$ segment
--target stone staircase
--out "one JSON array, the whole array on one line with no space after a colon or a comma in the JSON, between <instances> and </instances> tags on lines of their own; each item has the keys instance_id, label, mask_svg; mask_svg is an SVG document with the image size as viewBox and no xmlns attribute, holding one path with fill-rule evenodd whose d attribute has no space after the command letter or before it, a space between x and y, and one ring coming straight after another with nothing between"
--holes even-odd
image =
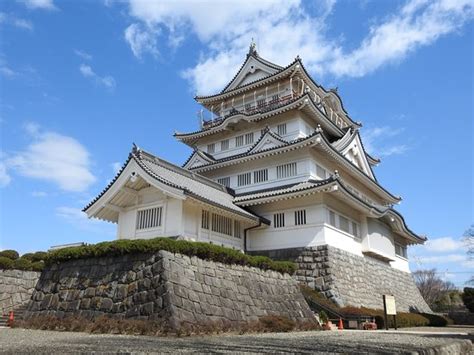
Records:
<instances>
[{"instance_id":1,"label":"stone staircase","mask_svg":"<svg viewBox=\"0 0 474 355\"><path fill-rule=\"evenodd\" d=\"M28 302L18 306L13 309L14 315L14 321L22 320L28 306ZM0 327L4 327L8 326L9 315L10 313L9 311L4 314L0 314Z\"/></svg>"}]
</instances>

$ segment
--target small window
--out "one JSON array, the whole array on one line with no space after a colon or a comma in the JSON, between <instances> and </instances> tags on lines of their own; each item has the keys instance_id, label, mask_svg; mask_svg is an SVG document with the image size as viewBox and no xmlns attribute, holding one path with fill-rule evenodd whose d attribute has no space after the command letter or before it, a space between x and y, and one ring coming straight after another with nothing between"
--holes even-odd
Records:
<instances>
[{"instance_id":1,"label":"small window","mask_svg":"<svg viewBox=\"0 0 474 355\"><path fill-rule=\"evenodd\" d=\"M266 104L265 99L266 98L260 98L262 99L258 99L257 102L257 106L258 108L262 108L265 107Z\"/></svg>"},{"instance_id":2,"label":"small window","mask_svg":"<svg viewBox=\"0 0 474 355\"><path fill-rule=\"evenodd\" d=\"M253 109L252 105L250 104L252 103L249 103L245 104L245 111L252 111Z\"/></svg>"},{"instance_id":3,"label":"small window","mask_svg":"<svg viewBox=\"0 0 474 355\"><path fill-rule=\"evenodd\" d=\"M286 164L278 166L277 167L277 178L280 179L295 176L297 175L297 164L295 163L288 163L290 164Z\"/></svg>"},{"instance_id":4,"label":"small window","mask_svg":"<svg viewBox=\"0 0 474 355\"><path fill-rule=\"evenodd\" d=\"M349 221L346 217L339 215L339 225L340 229L347 233L350 233L349 225Z\"/></svg>"},{"instance_id":5,"label":"small window","mask_svg":"<svg viewBox=\"0 0 474 355\"><path fill-rule=\"evenodd\" d=\"M221 215L215 214L213 213L211 218L212 222L211 229L215 232L232 236L232 219Z\"/></svg>"},{"instance_id":6,"label":"small window","mask_svg":"<svg viewBox=\"0 0 474 355\"><path fill-rule=\"evenodd\" d=\"M277 103L279 100L279 96L278 94L274 94L273 96L272 94L271 103Z\"/></svg>"},{"instance_id":7,"label":"small window","mask_svg":"<svg viewBox=\"0 0 474 355\"><path fill-rule=\"evenodd\" d=\"M244 137L242 134L241 136L237 136L235 139L236 143L236 147L239 147L244 145Z\"/></svg>"},{"instance_id":8,"label":"small window","mask_svg":"<svg viewBox=\"0 0 474 355\"><path fill-rule=\"evenodd\" d=\"M258 183L268 181L268 169L263 169L255 171L254 172L254 183Z\"/></svg>"},{"instance_id":9,"label":"small window","mask_svg":"<svg viewBox=\"0 0 474 355\"><path fill-rule=\"evenodd\" d=\"M282 124L277 125L277 131L278 135L282 136L285 135L286 135L287 131L287 127L286 123Z\"/></svg>"},{"instance_id":10,"label":"small window","mask_svg":"<svg viewBox=\"0 0 474 355\"><path fill-rule=\"evenodd\" d=\"M322 179L326 179L326 170L320 166L321 165L316 164L316 173L318 177Z\"/></svg>"},{"instance_id":11,"label":"small window","mask_svg":"<svg viewBox=\"0 0 474 355\"><path fill-rule=\"evenodd\" d=\"M280 228L285 226L285 214L283 213L278 213L274 214L274 227L276 228Z\"/></svg>"},{"instance_id":12,"label":"small window","mask_svg":"<svg viewBox=\"0 0 474 355\"><path fill-rule=\"evenodd\" d=\"M252 132L250 133L245 134L245 144L248 145L253 143L254 141L254 133Z\"/></svg>"},{"instance_id":13,"label":"small window","mask_svg":"<svg viewBox=\"0 0 474 355\"><path fill-rule=\"evenodd\" d=\"M161 226L162 220L162 207L149 208L151 209L140 210L137 212L136 229L139 230L145 229L154 228Z\"/></svg>"},{"instance_id":14,"label":"small window","mask_svg":"<svg viewBox=\"0 0 474 355\"><path fill-rule=\"evenodd\" d=\"M336 216L335 212L334 212L330 210L329 213L329 224L334 227L338 227L336 225Z\"/></svg>"},{"instance_id":15,"label":"small window","mask_svg":"<svg viewBox=\"0 0 474 355\"><path fill-rule=\"evenodd\" d=\"M229 140L227 139L222 141L221 142L221 151L224 151L229 149Z\"/></svg>"},{"instance_id":16,"label":"small window","mask_svg":"<svg viewBox=\"0 0 474 355\"><path fill-rule=\"evenodd\" d=\"M238 186L243 186L252 184L251 183L251 174L249 171L248 173L240 174L238 176Z\"/></svg>"},{"instance_id":17,"label":"small window","mask_svg":"<svg viewBox=\"0 0 474 355\"><path fill-rule=\"evenodd\" d=\"M406 246L404 246L400 244L396 243L395 246L395 251L396 255L400 256L404 258L407 258L407 250Z\"/></svg>"},{"instance_id":18,"label":"small window","mask_svg":"<svg viewBox=\"0 0 474 355\"><path fill-rule=\"evenodd\" d=\"M208 144L207 147L207 153L214 153L215 151L215 143L211 143L213 144Z\"/></svg>"},{"instance_id":19,"label":"small window","mask_svg":"<svg viewBox=\"0 0 474 355\"><path fill-rule=\"evenodd\" d=\"M235 220L234 223L234 237L240 239L241 237L241 225L240 221Z\"/></svg>"},{"instance_id":20,"label":"small window","mask_svg":"<svg viewBox=\"0 0 474 355\"><path fill-rule=\"evenodd\" d=\"M218 178L217 181L218 183L227 187L230 187L230 177L225 177L223 178Z\"/></svg>"},{"instance_id":21,"label":"small window","mask_svg":"<svg viewBox=\"0 0 474 355\"><path fill-rule=\"evenodd\" d=\"M356 222L352 222L352 233L355 237L359 238L360 237L358 225Z\"/></svg>"},{"instance_id":22,"label":"small window","mask_svg":"<svg viewBox=\"0 0 474 355\"><path fill-rule=\"evenodd\" d=\"M202 211L202 220L201 227L204 229L209 229L209 211L203 210Z\"/></svg>"},{"instance_id":23,"label":"small window","mask_svg":"<svg viewBox=\"0 0 474 355\"><path fill-rule=\"evenodd\" d=\"M294 212L295 216L295 225L302 225L306 224L306 210L298 210Z\"/></svg>"}]
</instances>

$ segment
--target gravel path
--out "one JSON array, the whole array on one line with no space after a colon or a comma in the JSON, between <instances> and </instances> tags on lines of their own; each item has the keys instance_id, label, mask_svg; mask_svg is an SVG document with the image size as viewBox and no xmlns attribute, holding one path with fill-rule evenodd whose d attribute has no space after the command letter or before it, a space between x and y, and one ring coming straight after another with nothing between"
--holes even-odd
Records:
<instances>
[{"instance_id":1,"label":"gravel path","mask_svg":"<svg viewBox=\"0 0 474 355\"><path fill-rule=\"evenodd\" d=\"M350 331L281 333L250 335L228 335L191 337L181 338L115 335L93 335L85 333L60 332L4 328L0 330L0 353L33 353L37 354L42 353L54 354L63 353L122 353L185 353L189 352L208 353L307 353L337 353L352 354L367 353L390 354L413 353L436 354L428 349L443 346L445 354L473 353L469 339L473 339L472 335L407 333Z\"/></svg>"}]
</instances>

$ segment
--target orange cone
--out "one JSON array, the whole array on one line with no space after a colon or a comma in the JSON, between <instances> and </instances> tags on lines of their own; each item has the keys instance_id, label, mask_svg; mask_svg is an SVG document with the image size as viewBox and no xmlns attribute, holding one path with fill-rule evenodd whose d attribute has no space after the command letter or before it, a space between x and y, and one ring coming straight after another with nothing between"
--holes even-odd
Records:
<instances>
[{"instance_id":1,"label":"orange cone","mask_svg":"<svg viewBox=\"0 0 474 355\"><path fill-rule=\"evenodd\" d=\"M340 317L338 324L338 330L342 330L344 329L343 326L343 322L341 318Z\"/></svg>"},{"instance_id":2,"label":"orange cone","mask_svg":"<svg viewBox=\"0 0 474 355\"><path fill-rule=\"evenodd\" d=\"M14 322L14 312L12 311L10 311L9 315L8 324L11 328Z\"/></svg>"}]
</instances>

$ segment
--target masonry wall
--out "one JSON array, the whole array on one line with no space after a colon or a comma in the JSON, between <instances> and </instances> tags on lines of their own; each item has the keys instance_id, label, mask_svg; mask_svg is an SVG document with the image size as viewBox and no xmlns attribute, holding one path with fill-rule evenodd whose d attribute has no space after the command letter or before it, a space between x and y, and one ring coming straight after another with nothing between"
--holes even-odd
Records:
<instances>
[{"instance_id":1,"label":"masonry wall","mask_svg":"<svg viewBox=\"0 0 474 355\"><path fill-rule=\"evenodd\" d=\"M407 311L431 312L416 286L411 274L391 267L386 263L369 257L361 257L331 246L326 245L310 248L299 248L272 250L263 252L259 251L259 255L267 255L274 259L293 260L299 265L294 278L321 292L340 306L348 306L365 307L377 309L383 309L383 294L391 294L395 296L398 311L409 312Z\"/></svg>"},{"instance_id":2,"label":"masonry wall","mask_svg":"<svg viewBox=\"0 0 474 355\"><path fill-rule=\"evenodd\" d=\"M299 290L297 282L290 276L271 271L264 271L254 268L226 265L162 251L153 255L141 254L67 261L59 265L54 265L44 270L33 294L27 316L50 315L61 317L76 315L92 319L102 315L120 318L163 320L173 327L177 327L184 323L191 324L206 324L211 321L216 322L238 323L256 320L260 316L273 314L282 315L295 320L311 320L313 315Z\"/></svg>"},{"instance_id":3,"label":"masonry wall","mask_svg":"<svg viewBox=\"0 0 474 355\"><path fill-rule=\"evenodd\" d=\"M28 302L32 295L36 284L40 276L40 272L17 270L0 270L0 314L3 314L15 308Z\"/></svg>"}]
</instances>

